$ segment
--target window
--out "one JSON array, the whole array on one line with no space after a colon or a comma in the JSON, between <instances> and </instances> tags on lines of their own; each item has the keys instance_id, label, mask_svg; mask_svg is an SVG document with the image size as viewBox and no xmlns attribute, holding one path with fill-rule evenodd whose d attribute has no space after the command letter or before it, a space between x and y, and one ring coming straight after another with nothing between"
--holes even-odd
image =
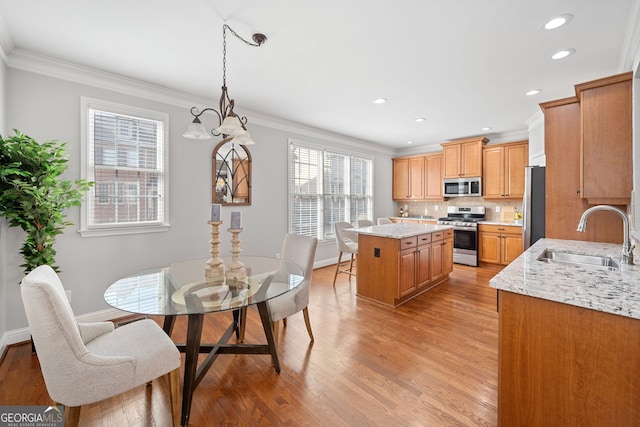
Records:
<instances>
[{"instance_id":1,"label":"window","mask_svg":"<svg viewBox=\"0 0 640 427\"><path fill-rule=\"evenodd\" d=\"M308 144L290 141L289 160L289 232L318 238L321 242L335 238L334 223L342 221L354 223L357 219L372 218L373 194L372 176L373 161L365 156L341 153L337 150L330 150Z\"/></svg>"},{"instance_id":2,"label":"window","mask_svg":"<svg viewBox=\"0 0 640 427\"><path fill-rule=\"evenodd\" d=\"M83 202L81 231L83 235L98 235L158 231L165 231L168 225L167 168L166 154L167 150L168 118L167 114L82 97L83 127L83 178L95 183L94 187L87 193Z\"/></svg>"}]
</instances>

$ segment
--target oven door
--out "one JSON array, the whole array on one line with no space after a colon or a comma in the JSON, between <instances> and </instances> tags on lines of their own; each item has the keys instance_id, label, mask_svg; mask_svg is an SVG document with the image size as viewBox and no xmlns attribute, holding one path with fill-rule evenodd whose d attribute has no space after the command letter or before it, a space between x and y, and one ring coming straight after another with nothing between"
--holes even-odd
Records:
<instances>
[{"instance_id":1,"label":"oven door","mask_svg":"<svg viewBox=\"0 0 640 427\"><path fill-rule=\"evenodd\" d=\"M477 228L454 227L454 250L458 249L463 251L476 252L477 250Z\"/></svg>"}]
</instances>

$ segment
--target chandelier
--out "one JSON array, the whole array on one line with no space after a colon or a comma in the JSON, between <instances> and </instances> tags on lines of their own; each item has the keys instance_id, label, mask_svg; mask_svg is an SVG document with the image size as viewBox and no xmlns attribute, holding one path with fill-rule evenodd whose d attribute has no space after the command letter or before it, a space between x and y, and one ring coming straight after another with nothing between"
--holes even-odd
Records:
<instances>
[{"instance_id":1,"label":"chandelier","mask_svg":"<svg viewBox=\"0 0 640 427\"><path fill-rule=\"evenodd\" d=\"M197 107L192 107L190 111L194 119L182 136L186 138L195 139L209 139L213 136L223 136L223 138L231 138L231 141L243 145L252 145L254 143L246 128L247 118L238 116L234 111L234 100L229 97L226 82L226 36L227 30L236 37L249 46L258 47L262 45L267 39L266 35L258 33L252 35L253 42L247 41L239 35L230 27L226 23L223 26L223 80L222 91L219 103L219 110L208 107L200 111ZM218 127L209 132L199 118L206 111L214 111L218 117Z\"/></svg>"}]
</instances>

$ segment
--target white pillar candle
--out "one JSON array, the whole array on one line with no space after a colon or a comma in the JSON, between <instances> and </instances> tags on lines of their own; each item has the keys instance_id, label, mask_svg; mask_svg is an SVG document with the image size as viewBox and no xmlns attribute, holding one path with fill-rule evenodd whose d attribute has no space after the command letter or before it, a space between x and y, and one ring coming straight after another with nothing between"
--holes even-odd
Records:
<instances>
[{"instance_id":1,"label":"white pillar candle","mask_svg":"<svg viewBox=\"0 0 640 427\"><path fill-rule=\"evenodd\" d=\"M241 227L241 212L231 212L231 229L240 229Z\"/></svg>"},{"instance_id":2,"label":"white pillar candle","mask_svg":"<svg viewBox=\"0 0 640 427\"><path fill-rule=\"evenodd\" d=\"M219 204L211 204L211 221L214 222L219 222L221 219L221 205Z\"/></svg>"}]
</instances>

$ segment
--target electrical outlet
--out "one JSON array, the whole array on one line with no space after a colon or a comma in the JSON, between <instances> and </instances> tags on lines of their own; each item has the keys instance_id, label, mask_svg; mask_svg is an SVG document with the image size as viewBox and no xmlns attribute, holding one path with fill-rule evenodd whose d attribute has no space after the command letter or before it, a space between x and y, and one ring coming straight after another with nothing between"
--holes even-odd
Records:
<instances>
[{"instance_id":1,"label":"electrical outlet","mask_svg":"<svg viewBox=\"0 0 640 427\"><path fill-rule=\"evenodd\" d=\"M71 292L72 294L71 290L65 290L65 292L68 302L71 303Z\"/></svg>"},{"instance_id":2,"label":"electrical outlet","mask_svg":"<svg viewBox=\"0 0 640 427\"><path fill-rule=\"evenodd\" d=\"M439 211L439 205L435 205L434 208L435 211Z\"/></svg>"},{"instance_id":3,"label":"electrical outlet","mask_svg":"<svg viewBox=\"0 0 640 427\"><path fill-rule=\"evenodd\" d=\"M495 210L498 214L500 211L500 206L496 206Z\"/></svg>"},{"instance_id":4,"label":"electrical outlet","mask_svg":"<svg viewBox=\"0 0 640 427\"><path fill-rule=\"evenodd\" d=\"M382 256L380 254L380 249L379 247L375 247L374 250L374 257L378 257Z\"/></svg>"},{"instance_id":5,"label":"electrical outlet","mask_svg":"<svg viewBox=\"0 0 640 427\"><path fill-rule=\"evenodd\" d=\"M277 259L279 259L281 254L280 253L276 253L276 255L275 255Z\"/></svg>"}]
</instances>

